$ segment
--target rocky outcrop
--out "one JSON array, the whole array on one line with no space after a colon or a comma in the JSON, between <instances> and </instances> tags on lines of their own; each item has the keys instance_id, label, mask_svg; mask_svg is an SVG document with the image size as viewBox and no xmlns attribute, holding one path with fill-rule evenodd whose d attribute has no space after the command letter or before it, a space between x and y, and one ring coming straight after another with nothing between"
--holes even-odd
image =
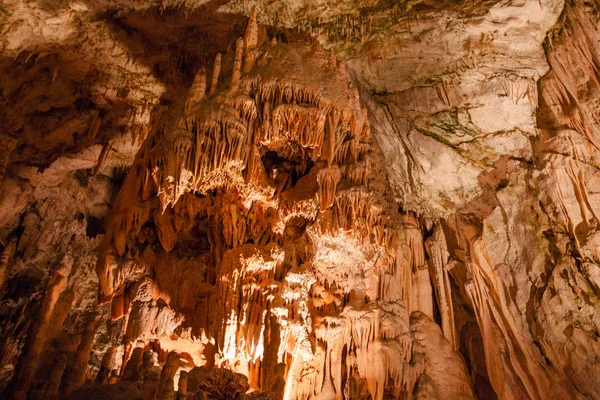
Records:
<instances>
[{"instance_id":1,"label":"rocky outcrop","mask_svg":"<svg viewBox=\"0 0 600 400\"><path fill-rule=\"evenodd\" d=\"M365 399L414 398L586 399L599 397L598 297L600 293L597 195L600 68L598 33L600 5L595 1L300 1L247 1L75 2L10 0L0 8L0 299L0 391L5 398L202 399Z\"/></svg>"}]
</instances>

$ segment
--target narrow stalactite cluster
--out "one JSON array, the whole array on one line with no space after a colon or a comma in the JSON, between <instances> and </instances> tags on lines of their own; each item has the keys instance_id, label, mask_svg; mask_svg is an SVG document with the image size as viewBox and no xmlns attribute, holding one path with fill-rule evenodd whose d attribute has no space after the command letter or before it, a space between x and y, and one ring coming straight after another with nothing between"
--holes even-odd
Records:
<instances>
[{"instance_id":1,"label":"narrow stalactite cluster","mask_svg":"<svg viewBox=\"0 0 600 400\"><path fill-rule=\"evenodd\" d=\"M600 0L422 1L246 1L76 2L37 0L9 0L0 6L0 298L0 399L141 399L145 400L314 399L600 399L600 144Z\"/></svg>"},{"instance_id":2,"label":"narrow stalactite cluster","mask_svg":"<svg viewBox=\"0 0 600 400\"><path fill-rule=\"evenodd\" d=\"M374 399L408 396L425 370L424 362L412 359L413 336L410 329L410 314L419 311L427 318L433 318L433 297L430 270L440 300L444 334L456 350L452 305L448 298L447 254L437 252L428 266L420 224L414 214L399 214L390 200L379 155L372 141L366 111L360 107L358 95L333 56L314 44L277 44L275 40L259 45L260 31L252 14L244 39L238 39L233 53L216 57L209 92L204 68L199 71L185 99L170 108L148 134L115 204L98 265L101 302L112 302L113 321L122 320L123 333L108 351L98 377L100 384L114 379L131 380L132 368L140 371L144 350L176 351L179 356L167 357L155 392L172 399L177 360L192 359L191 367L180 369L180 391L211 393L208 384L190 384L197 374L222 374L229 369L247 378L238 391L268 392L286 399L327 399L358 398L368 393ZM460 396L472 396L463 363L455 365L465 381ZM122 372L116 372L115 349L120 348ZM221 71L230 71L228 85L223 85Z\"/></svg>"}]
</instances>

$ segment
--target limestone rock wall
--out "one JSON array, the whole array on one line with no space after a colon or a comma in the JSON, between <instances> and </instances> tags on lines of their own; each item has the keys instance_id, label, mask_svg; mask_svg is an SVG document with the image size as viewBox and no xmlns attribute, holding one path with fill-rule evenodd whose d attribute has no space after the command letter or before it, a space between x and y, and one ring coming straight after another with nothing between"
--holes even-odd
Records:
<instances>
[{"instance_id":1,"label":"limestone rock wall","mask_svg":"<svg viewBox=\"0 0 600 400\"><path fill-rule=\"evenodd\" d=\"M303 1L54 2L10 0L1 8L0 111L0 392L5 398L270 399L368 399L415 398L586 399L600 397L598 332L600 284L596 204L600 71L599 4L595 1Z\"/></svg>"}]
</instances>

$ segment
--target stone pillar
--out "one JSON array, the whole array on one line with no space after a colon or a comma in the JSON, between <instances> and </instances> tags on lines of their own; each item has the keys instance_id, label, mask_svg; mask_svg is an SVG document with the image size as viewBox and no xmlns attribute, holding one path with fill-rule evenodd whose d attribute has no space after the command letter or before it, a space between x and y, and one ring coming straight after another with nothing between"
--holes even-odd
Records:
<instances>
[{"instance_id":1,"label":"stone pillar","mask_svg":"<svg viewBox=\"0 0 600 400\"><path fill-rule=\"evenodd\" d=\"M54 359L52 368L47 380L44 386L43 393L46 396L56 396L58 392L61 382L62 376L66 366L67 362L67 356L64 354L58 354Z\"/></svg>"},{"instance_id":2,"label":"stone pillar","mask_svg":"<svg viewBox=\"0 0 600 400\"><path fill-rule=\"evenodd\" d=\"M158 400L175 400L174 385L174 377L176 373L180 366L180 361L179 354L173 351L168 354L167 359L161 372L156 398Z\"/></svg>"},{"instance_id":3,"label":"stone pillar","mask_svg":"<svg viewBox=\"0 0 600 400\"><path fill-rule=\"evenodd\" d=\"M89 356L94 342L95 334L95 324L96 320L95 316L90 316L83 333L81 339L72 368L68 371L70 372L64 379L65 382L63 392L65 396L69 396L72 392L80 387L84 384L86 379Z\"/></svg>"},{"instance_id":4,"label":"stone pillar","mask_svg":"<svg viewBox=\"0 0 600 400\"><path fill-rule=\"evenodd\" d=\"M188 375L187 371L181 371L180 374L179 378L177 395L176 399L179 400L186 400L187 396L187 387Z\"/></svg>"},{"instance_id":5,"label":"stone pillar","mask_svg":"<svg viewBox=\"0 0 600 400\"><path fill-rule=\"evenodd\" d=\"M66 289L73 262L71 255L65 255L49 280L41 304L40 311L29 332L23 353L17 364L9 392L11 393L10 398L14 400L26 400L27 395L39 363L40 356L43 350L47 337L47 332L51 323L51 317L55 306L61 294Z\"/></svg>"},{"instance_id":6,"label":"stone pillar","mask_svg":"<svg viewBox=\"0 0 600 400\"><path fill-rule=\"evenodd\" d=\"M122 375L122 381L133 381L137 380L143 361L143 348L137 347L131 352L131 358L127 362Z\"/></svg>"},{"instance_id":7,"label":"stone pillar","mask_svg":"<svg viewBox=\"0 0 600 400\"><path fill-rule=\"evenodd\" d=\"M106 351L103 357L101 364L100 369L96 377L95 383L98 385L104 385L108 383L109 376L112 369L114 365L114 360L116 348L114 347L109 347Z\"/></svg>"}]
</instances>

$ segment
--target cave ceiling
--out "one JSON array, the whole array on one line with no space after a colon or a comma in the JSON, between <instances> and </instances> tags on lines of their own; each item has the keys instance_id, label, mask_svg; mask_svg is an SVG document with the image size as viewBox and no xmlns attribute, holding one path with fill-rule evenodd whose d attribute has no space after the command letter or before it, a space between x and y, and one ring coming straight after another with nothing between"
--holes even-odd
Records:
<instances>
[{"instance_id":1,"label":"cave ceiling","mask_svg":"<svg viewBox=\"0 0 600 400\"><path fill-rule=\"evenodd\" d=\"M3 0L0 9L0 399L116 399L600 399L600 4L597 0L151 0Z\"/></svg>"}]
</instances>

